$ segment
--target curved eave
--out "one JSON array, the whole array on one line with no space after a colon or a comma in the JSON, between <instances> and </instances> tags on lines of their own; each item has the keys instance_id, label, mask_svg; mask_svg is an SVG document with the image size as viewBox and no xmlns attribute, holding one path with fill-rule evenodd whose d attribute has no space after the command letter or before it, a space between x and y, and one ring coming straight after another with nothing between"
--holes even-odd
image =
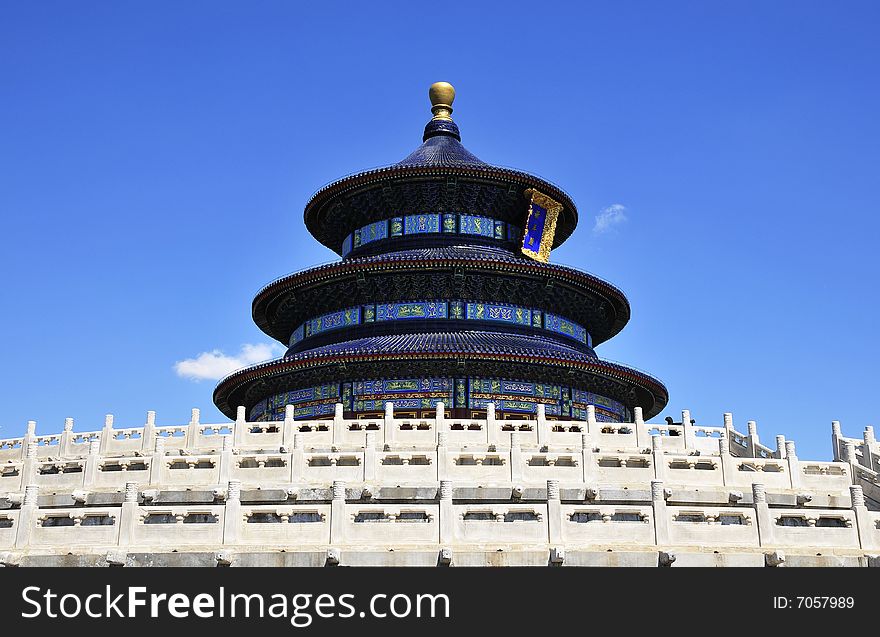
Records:
<instances>
[{"instance_id":1,"label":"curved eave","mask_svg":"<svg viewBox=\"0 0 880 637\"><path fill-rule=\"evenodd\" d=\"M597 345L613 337L623 329L630 317L630 304L623 292L614 286L592 275L571 268L527 260L505 261L488 258L478 259L461 257L396 259L379 259L372 257L370 261L359 262L352 260L323 265L280 278L259 291L252 304L252 317L257 326L270 337L283 342L289 335L274 330L267 315L267 309L271 302L284 294L300 288L367 271L380 272L411 271L430 269L463 267L474 268L495 268L499 274L522 274L538 277L549 277L578 286L582 286L610 302L615 311L615 320L608 335L593 341Z\"/></svg>"},{"instance_id":2,"label":"curved eave","mask_svg":"<svg viewBox=\"0 0 880 637\"><path fill-rule=\"evenodd\" d=\"M409 166L393 165L357 173L335 181L320 189L311 197L304 210L304 221L311 234L324 245L341 255L341 238L328 231L323 217L333 208L330 203L338 197L343 197L361 189L378 185L385 181L411 178L418 179L452 176L475 180L493 181L520 186L521 190L535 188L562 204L563 212L557 222L553 248L560 246L573 232L578 222L577 208L570 196L557 186L543 179L525 172L488 165L463 164L447 166Z\"/></svg>"},{"instance_id":3,"label":"curved eave","mask_svg":"<svg viewBox=\"0 0 880 637\"><path fill-rule=\"evenodd\" d=\"M509 362L531 365L551 365L600 376L631 385L642 390L640 394L651 399L652 405L642 405L645 410L644 418L650 418L660 413L668 401L668 392L661 381L643 372L615 363L599 359L587 361L546 356L519 354L460 352L439 352L377 353L361 354L354 352L311 358L291 359L283 358L270 361L234 372L220 381L214 391L213 398L215 405L227 416L234 417L237 405L230 405L227 400L235 391L261 379L294 372L303 369L368 362L415 360L471 360Z\"/></svg>"}]
</instances>

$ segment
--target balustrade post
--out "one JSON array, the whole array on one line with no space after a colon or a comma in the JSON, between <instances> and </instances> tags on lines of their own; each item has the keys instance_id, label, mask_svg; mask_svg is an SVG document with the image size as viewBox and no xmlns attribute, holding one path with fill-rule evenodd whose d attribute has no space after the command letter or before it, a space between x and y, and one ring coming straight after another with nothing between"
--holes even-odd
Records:
<instances>
[{"instance_id":1,"label":"balustrade post","mask_svg":"<svg viewBox=\"0 0 880 637\"><path fill-rule=\"evenodd\" d=\"M761 483L752 483L753 503L758 530L759 542L759 546L773 546L775 543L774 522L770 514L765 485Z\"/></svg>"},{"instance_id":2,"label":"balustrade post","mask_svg":"<svg viewBox=\"0 0 880 637\"><path fill-rule=\"evenodd\" d=\"M63 430L60 436L59 445L59 453L63 459L72 455L71 447L74 436L73 432L74 424L74 418L65 418Z\"/></svg>"},{"instance_id":3,"label":"balustrade post","mask_svg":"<svg viewBox=\"0 0 880 637\"><path fill-rule=\"evenodd\" d=\"M90 440L89 445L88 455L85 460L82 477L84 487L90 487L96 484L98 466L102 460L101 447L101 440ZM103 441L103 433L102 438Z\"/></svg>"},{"instance_id":4,"label":"balustrade post","mask_svg":"<svg viewBox=\"0 0 880 637\"><path fill-rule=\"evenodd\" d=\"M344 418L344 407L342 403L337 403L334 407L334 415L332 425L332 431L331 436L332 444L336 445L340 445L344 444L345 438L345 430L346 424Z\"/></svg>"},{"instance_id":5,"label":"balustrade post","mask_svg":"<svg viewBox=\"0 0 880 637\"><path fill-rule=\"evenodd\" d=\"M863 460L866 467L874 471L878 469L877 464L874 459L874 448L876 445L876 440L873 426L866 426L863 435L864 445Z\"/></svg>"},{"instance_id":6,"label":"balustrade post","mask_svg":"<svg viewBox=\"0 0 880 637\"><path fill-rule=\"evenodd\" d=\"M436 450L437 464L437 470L438 480L442 481L447 479L449 474L449 464L448 443L449 431L438 432L438 442Z\"/></svg>"},{"instance_id":7,"label":"balustrade post","mask_svg":"<svg viewBox=\"0 0 880 637\"><path fill-rule=\"evenodd\" d=\"M685 449L696 449L696 437L694 428L691 422L691 414L689 410L682 410L682 421Z\"/></svg>"},{"instance_id":8,"label":"balustrade post","mask_svg":"<svg viewBox=\"0 0 880 637\"><path fill-rule=\"evenodd\" d=\"M877 529L869 512L866 506L864 493L862 487L858 485L852 485L849 487L853 511L855 515L859 538L860 548L867 550L877 550L880 546L880 542L876 540L877 533Z\"/></svg>"},{"instance_id":9,"label":"balustrade post","mask_svg":"<svg viewBox=\"0 0 880 637\"><path fill-rule=\"evenodd\" d=\"M841 461L841 427L840 422L835 420L836 421L832 421L832 439L833 461Z\"/></svg>"},{"instance_id":10,"label":"balustrade post","mask_svg":"<svg viewBox=\"0 0 880 637\"><path fill-rule=\"evenodd\" d=\"M486 404L486 419L484 437L487 445L489 442L489 431L499 429L496 413L496 406L494 402L491 402ZM538 436L540 437L540 431L538 431Z\"/></svg>"},{"instance_id":11,"label":"balustrade post","mask_svg":"<svg viewBox=\"0 0 880 637\"><path fill-rule=\"evenodd\" d=\"M785 445L786 441L784 435L776 435L776 452L775 456L779 459L786 459L786 454Z\"/></svg>"},{"instance_id":12,"label":"balustrade post","mask_svg":"<svg viewBox=\"0 0 880 637\"><path fill-rule=\"evenodd\" d=\"M581 438L582 471L584 483L589 486L593 484L598 480L599 472L598 466L594 454L592 444L593 439L589 433L582 433Z\"/></svg>"},{"instance_id":13,"label":"balustrade post","mask_svg":"<svg viewBox=\"0 0 880 637\"><path fill-rule=\"evenodd\" d=\"M222 438L222 443L219 455L219 473L218 482L225 485L231 478L233 474L234 463L236 460L233 454L232 439L232 435L224 435Z\"/></svg>"},{"instance_id":14,"label":"balustrade post","mask_svg":"<svg viewBox=\"0 0 880 637\"><path fill-rule=\"evenodd\" d=\"M549 424L546 418L546 406L543 404L537 404L537 420L536 424L537 428L537 437L538 445L541 446L549 444L550 440L550 429Z\"/></svg>"},{"instance_id":15,"label":"balustrade post","mask_svg":"<svg viewBox=\"0 0 880 637\"><path fill-rule=\"evenodd\" d=\"M155 428L155 423L156 411L148 411L145 424L142 431L141 448L142 453L145 455L152 452L156 435Z\"/></svg>"},{"instance_id":16,"label":"balustrade post","mask_svg":"<svg viewBox=\"0 0 880 637\"><path fill-rule=\"evenodd\" d=\"M345 489L346 485L344 481L333 481L332 486L332 494L330 518L331 527L330 530L330 545L336 545L345 544L345 531L347 523L346 514L346 496Z\"/></svg>"},{"instance_id":17,"label":"balustrade post","mask_svg":"<svg viewBox=\"0 0 880 637\"><path fill-rule=\"evenodd\" d=\"M291 484L298 484L304 482L305 465L304 446L303 435L300 431L293 434L293 448L291 454Z\"/></svg>"},{"instance_id":18,"label":"balustrade post","mask_svg":"<svg viewBox=\"0 0 880 637\"><path fill-rule=\"evenodd\" d=\"M37 522L39 489L36 485L31 484L24 487L24 495L20 509L17 524L15 543L15 548L26 548L30 543L30 539Z\"/></svg>"},{"instance_id":19,"label":"balustrade post","mask_svg":"<svg viewBox=\"0 0 880 637\"><path fill-rule=\"evenodd\" d=\"M238 406L236 410L236 418L233 430L234 442L234 446L240 448L244 444L246 432L248 434L248 425L246 419L246 408L243 406Z\"/></svg>"},{"instance_id":20,"label":"balustrade post","mask_svg":"<svg viewBox=\"0 0 880 637\"><path fill-rule=\"evenodd\" d=\"M448 480L441 480L439 490L439 538L441 546L448 547L455 542L455 512L453 504L453 489L452 482Z\"/></svg>"},{"instance_id":21,"label":"balustrade post","mask_svg":"<svg viewBox=\"0 0 880 637\"><path fill-rule=\"evenodd\" d=\"M289 449L293 443L293 438L296 428L294 413L295 407L291 404L285 405L285 414L282 427L282 446Z\"/></svg>"},{"instance_id":22,"label":"balustrade post","mask_svg":"<svg viewBox=\"0 0 880 637\"><path fill-rule=\"evenodd\" d=\"M243 516L241 502L241 480L229 480L225 503L225 507L223 517L223 545L232 545L237 544L240 540L241 525L243 521Z\"/></svg>"},{"instance_id":23,"label":"balustrade post","mask_svg":"<svg viewBox=\"0 0 880 637\"><path fill-rule=\"evenodd\" d=\"M154 441L154 445L150 467L150 476L149 485L155 485L162 484L165 469L164 465L165 461L165 445L166 443L165 436L157 435Z\"/></svg>"},{"instance_id":24,"label":"balustrade post","mask_svg":"<svg viewBox=\"0 0 880 637\"><path fill-rule=\"evenodd\" d=\"M589 433L594 436L598 441L598 434L602 432L598 429L598 424L596 419L595 406L589 403L586 408L587 414L587 428Z\"/></svg>"},{"instance_id":25,"label":"balustrade post","mask_svg":"<svg viewBox=\"0 0 880 637\"><path fill-rule=\"evenodd\" d=\"M719 454L722 471L723 481L725 485L732 485L737 473L737 468L734 460L730 453L730 445L726 430L718 440L719 448Z\"/></svg>"},{"instance_id":26,"label":"balustrade post","mask_svg":"<svg viewBox=\"0 0 880 637\"><path fill-rule=\"evenodd\" d=\"M25 485L38 483L38 460L37 456L38 448L38 443L35 437L31 437L26 443L24 450L24 457L21 475L21 483Z\"/></svg>"},{"instance_id":27,"label":"balustrade post","mask_svg":"<svg viewBox=\"0 0 880 637\"><path fill-rule=\"evenodd\" d=\"M445 431L446 427L445 420L445 404L442 402L438 402L435 409L434 436L434 441L437 445L439 431Z\"/></svg>"},{"instance_id":28,"label":"balustrade post","mask_svg":"<svg viewBox=\"0 0 880 637\"><path fill-rule=\"evenodd\" d=\"M749 457L754 458L758 457L757 453L760 442L757 430L757 425L756 421L747 421L747 440Z\"/></svg>"},{"instance_id":29,"label":"balustrade post","mask_svg":"<svg viewBox=\"0 0 880 637\"><path fill-rule=\"evenodd\" d=\"M124 499L121 508L118 522L119 526L118 546L128 546L132 544L135 532L135 528L139 521L138 484L133 482L125 482Z\"/></svg>"},{"instance_id":30,"label":"balustrade post","mask_svg":"<svg viewBox=\"0 0 880 637\"><path fill-rule=\"evenodd\" d=\"M36 421L32 420L27 421L25 436L23 438L20 453L20 459L27 460L28 448L29 443L36 443L36 436L35 432L36 426Z\"/></svg>"},{"instance_id":31,"label":"balustrade post","mask_svg":"<svg viewBox=\"0 0 880 637\"><path fill-rule=\"evenodd\" d=\"M365 434L364 457L364 482L371 482L376 480L379 461L376 445L376 433L373 431L367 431Z\"/></svg>"},{"instance_id":32,"label":"balustrade post","mask_svg":"<svg viewBox=\"0 0 880 637\"><path fill-rule=\"evenodd\" d=\"M793 489L797 489L801 487L803 483L803 477L800 463L796 454L795 441L786 440L784 443L785 454L789 472L791 485Z\"/></svg>"},{"instance_id":33,"label":"balustrade post","mask_svg":"<svg viewBox=\"0 0 880 637\"><path fill-rule=\"evenodd\" d=\"M858 464L855 443L852 439L843 439L843 454L842 461L849 464L849 469L851 480L854 484L858 482L858 477L856 465Z\"/></svg>"},{"instance_id":34,"label":"balustrade post","mask_svg":"<svg viewBox=\"0 0 880 637\"><path fill-rule=\"evenodd\" d=\"M518 484L523 480L523 476L525 469L524 464L524 460L521 443L521 434L517 430L510 433L510 479L514 484Z\"/></svg>"},{"instance_id":35,"label":"balustrade post","mask_svg":"<svg viewBox=\"0 0 880 637\"><path fill-rule=\"evenodd\" d=\"M660 547L665 547L670 544L669 521L669 515L666 501L664 483L662 480L651 480L652 515L654 519L655 539L655 544Z\"/></svg>"},{"instance_id":36,"label":"balustrade post","mask_svg":"<svg viewBox=\"0 0 880 637\"><path fill-rule=\"evenodd\" d=\"M640 449L644 449L650 445L650 436L648 428L644 420L643 413L643 409L640 407L635 407L633 411L634 421L634 426L636 437L636 444Z\"/></svg>"},{"instance_id":37,"label":"balustrade post","mask_svg":"<svg viewBox=\"0 0 880 637\"><path fill-rule=\"evenodd\" d=\"M100 437L100 444L99 455L107 455L113 442L114 436L113 426L114 422L114 418L113 414L106 414L103 428L102 429Z\"/></svg>"},{"instance_id":38,"label":"balustrade post","mask_svg":"<svg viewBox=\"0 0 880 637\"><path fill-rule=\"evenodd\" d=\"M562 525L563 523L563 515L561 501L560 486L558 480L547 480L547 502L548 514L547 518L548 534L548 539L551 546L561 546L563 541Z\"/></svg>"},{"instance_id":39,"label":"balustrade post","mask_svg":"<svg viewBox=\"0 0 880 637\"><path fill-rule=\"evenodd\" d=\"M386 444L392 445L395 443L397 436L394 413L394 404L391 400L385 403L385 409L383 429L384 429L384 439Z\"/></svg>"},{"instance_id":40,"label":"balustrade post","mask_svg":"<svg viewBox=\"0 0 880 637\"><path fill-rule=\"evenodd\" d=\"M198 448L200 424L200 409L196 408L192 408L191 413L191 418L188 424L185 443L185 448L189 450L194 450Z\"/></svg>"},{"instance_id":41,"label":"balustrade post","mask_svg":"<svg viewBox=\"0 0 880 637\"><path fill-rule=\"evenodd\" d=\"M667 473L667 467L665 459L665 455L663 449L663 436L658 434L653 436L652 437L652 460L654 467L655 479L662 481L666 479Z\"/></svg>"}]
</instances>

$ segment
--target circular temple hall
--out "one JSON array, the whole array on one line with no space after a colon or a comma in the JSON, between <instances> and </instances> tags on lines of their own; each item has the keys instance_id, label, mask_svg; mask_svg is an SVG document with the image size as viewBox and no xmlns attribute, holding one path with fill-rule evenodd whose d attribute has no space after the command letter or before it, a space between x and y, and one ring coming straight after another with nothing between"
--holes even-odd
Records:
<instances>
[{"instance_id":1,"label":"circular temple hall","mask_svg":"<svg viewBox=\"0 0 880 637\"><path fill-rule=\"evenodd\" d=\"M594 349L621 331L630 318L630 304L619 288L583 271L550 263L551 251L570 238L578 222L577 208L571 198L556 186L532 174L484 163L462 145L460 130L452 118L453 86L440 81L429 88L433 116L424 129L423 143L399 163L347 176L319 190L306 205L304 219L309 232L342 259L280 278L260 290L252 304L253 320L262 331L288 348L283 357L237 371L221 380L214 392L214 402L225 415L235 418L237 407L245 406L248 421L283 421L286 405L293 405L295 419L330 419L341 402L345 418L375 418L392 402L397 417L433 418L438 402L454 418L484 418L491 403L498 419L533 419L541 404L548 420L587 420L587 405L594 405L597 422L633 422L633 409L641 406L645 419L659 414L669 400L665 386L656 378L632 368L600 359Z\"/></svg>"}]
</instances>

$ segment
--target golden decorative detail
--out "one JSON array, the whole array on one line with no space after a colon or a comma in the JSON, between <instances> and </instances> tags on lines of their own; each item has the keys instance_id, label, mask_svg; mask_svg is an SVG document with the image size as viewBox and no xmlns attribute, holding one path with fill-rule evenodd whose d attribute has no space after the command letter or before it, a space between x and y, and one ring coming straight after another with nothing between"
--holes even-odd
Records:
<instances>
[{"instance_id":1,"label":"golden decorative detail","mask_svg":"<svg viewBox=\"0 0 880 637\"><path fill-rule=\"evenodd\" d=\"M451 115L453 110L452 105L455 98L455 90L453 86L447 82L435 82L429 89L429 96L432 106L433 120L452 120Z\"/></svg>"},{"instance_id":2,"label":"golden decorative detail","mask_svg":"<svg viewBox=\"0 0 880 637\"><path fill-rule=\"evenodd\" d=\"M548 196L530 187L524 193L529 202L529 206L524 225L523 238L521 249L523 254L533 259L544 263L548 262L555 234L558 217L563 209L563 205ZM543 228L541 229L540 211L535 206L542 208L546 213L546 217L543 221ZM535 233L541 230L541 234L538 238Z\"/></svg>"}]
</instances>

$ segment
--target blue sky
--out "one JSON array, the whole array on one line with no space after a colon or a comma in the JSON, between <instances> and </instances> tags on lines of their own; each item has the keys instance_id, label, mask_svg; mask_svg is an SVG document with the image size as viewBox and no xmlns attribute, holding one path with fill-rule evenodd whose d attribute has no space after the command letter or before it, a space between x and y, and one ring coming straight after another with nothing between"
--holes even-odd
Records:
<instances>
[{"instance_id":1,"label":"blue sky","mask_svg":"<svg viewBox=\"0 0 880 637\"><path fill-rule=\"evenodd\" d=\"M253 358L268 352L268 339L252 324L249 305L258 288L281 275L335 258L304 231L301 209L315 189L344 174L400 160L417 145L429 114L426 92L431 81L448 80L458 89L454 115L466 146L484 161L526 169L564 186L578 205L582 223L553 259L599 275L626 291L634 312L629 326L598 353L649 371L667 383L671 416L688 407L700 424L721 424L721 413L732 410L738 430L753 418L768 445L778 432L797 440L800 457L829 458L830 420L839 419L850 436L875 421L877 387L878 175L880 156L878 4L870 2L731 2L427 3L155 2L5 2L0 9L0 208L3 222L0 394L0 436L19 435L28 419L38 420L38 432L56 432L71 415L78 430L100 428L105 413L115 413L119 426L137 426L152 408L162 423L186 422L191 407L201 407L204 421L221 419L210 398L215 381L180 378L174 363L216 350L234 358L249 344Z\"/></svg>"}]
</instances>

